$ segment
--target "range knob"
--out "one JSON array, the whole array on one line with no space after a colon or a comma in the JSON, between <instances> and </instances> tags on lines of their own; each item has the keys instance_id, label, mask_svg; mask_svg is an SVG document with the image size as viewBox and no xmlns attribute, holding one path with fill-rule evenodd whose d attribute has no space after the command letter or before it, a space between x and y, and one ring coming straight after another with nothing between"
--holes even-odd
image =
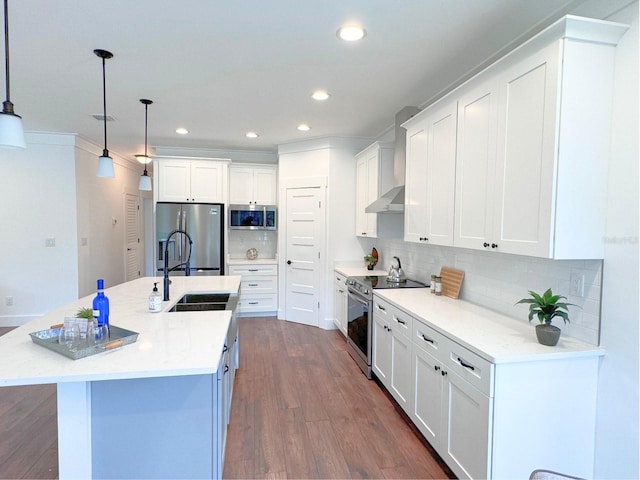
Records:
<instances>
[{"instance_id":1,"label":"range knob","mask_svg":"<svg viewBox=\"0 0 640 480\"><path fill-rule=\"evenodd\" d=\"M369 294L369 289L365 288L364 287L363 292L366 296L367 295Z\"/></svg>"},{"instance_id":2,"label":"range knob","mask_svg":"<svg viewBox=\"0 0 640 480\"><path fill-rule=\"evenodd\" d=\"M355 285L355 281L351 279L347 279L346 282L346 284L351 286Z\"/></svg>"}]
</instances>

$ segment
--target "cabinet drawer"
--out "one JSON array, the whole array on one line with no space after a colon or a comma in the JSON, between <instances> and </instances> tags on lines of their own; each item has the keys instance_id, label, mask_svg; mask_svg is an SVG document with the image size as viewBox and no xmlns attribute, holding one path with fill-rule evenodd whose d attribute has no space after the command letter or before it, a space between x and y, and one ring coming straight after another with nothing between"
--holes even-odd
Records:
<instances>
[{"instance_id":1,"label":"cabinet drawer","mask_svg":"<svg viewBox=\"0 0 640 480\"><path fill-rule=\"evenodd\" d=\"M277 293L277 277L272 275L273 276L247 275L243 275L241 282L241 297L257 294L273 294Z\"/></svg>"},{"instance_id":2,"label":"cabinet drawer","mask_svg":"<svg viewBox=\"0 0 640 480\"><path fill-rule=\"evenodd\" d=\"M416 319L413 324L412 336L414 345L417 345L433 356L437 359L443 362L449 352L449 346L450 340L430 327L421 322L420 320Z\"/></svg>"},{"instance_id":3,"label":"cabinet drawer","mask_svg":"<svg viewBox=\"0 0 640 480\"><path fill-rule=\"evenodd\" d=\"M241 295L239 300L240 312L244 313L251 312L258 312L277 311L277 297L276 293L271 295Z\"/></svg>"},{"instance_id":4,"label":"cabinet drawer","mask_svg":"<svg viewBox=\"0 0 640 480\"><path fill-rule=\"evenodd\" d=\"M469 350L448 339L447 354L443 362L449 370L455 373L475 387L481 392L489 397L493 397L493 379L494 365Z\"/></svg>"},{"instance_id":5,"label":"cabinet drawer","mask_svg":"<svg viewBox=\"0 0 640 480\"><path fill-rule=\"evenodd\" d=\"M345 285L346 280L346 276L336 272L334 272L334 283L337 285L339 285L344 287L346 284Z\"/></svg>"},{"instance_id":6,"label":"cabinet drawer","mask_svg":"<svg viewBox=\"0 0 640 480\"><path fill-rule=\"evenodd\" d=\"M273 264L261 265L229 265L229 275L277 275L277 265Z\"/></svg>"},{"instance_id":7,"label":"cabinet drawer","mask_svg":"<svg viewBox=\"0 0 640 480\"><path fill-rule=\"evenodd\" d=\"M391 304L383 300L374 297L373 306L374 315L377 315L387 321L391 330L394 334L398 334L402 335L408 339L411 339L414 320L412 316Z\"/></svg>"}]
</instances>

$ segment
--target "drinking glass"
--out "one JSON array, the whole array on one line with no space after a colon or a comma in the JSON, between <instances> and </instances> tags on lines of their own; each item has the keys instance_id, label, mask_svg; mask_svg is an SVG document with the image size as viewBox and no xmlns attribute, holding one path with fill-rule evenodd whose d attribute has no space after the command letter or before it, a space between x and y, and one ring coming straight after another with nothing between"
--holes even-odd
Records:
<instances>
[{"instance_id":1,"label":"drinking glass","mask_svg":"<svg viewBox=\"0 0 640 480\"><path fill-rule=\"evenodd\" d=\"M59 343L64 344L71 348L77 345L80 339L80 334L79 329L77 324L68 326L60 329Z\"/></svg>"}]
</instances>

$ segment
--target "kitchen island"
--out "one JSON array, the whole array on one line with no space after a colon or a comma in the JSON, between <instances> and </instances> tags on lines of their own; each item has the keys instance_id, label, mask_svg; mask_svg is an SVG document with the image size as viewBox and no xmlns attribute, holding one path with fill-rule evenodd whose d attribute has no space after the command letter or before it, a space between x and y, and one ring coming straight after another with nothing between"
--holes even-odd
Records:
<instances>
[{"instance_id":1,"label":"kitchen island","mask_svg":"<svg viewBox=\"0 0 640 480\"><path fill-rule=\"evenodd\" d=\"M0 348L3 360L0 364L0 386L57 383L59 478L220 478L229 405L237 356L237 328L234 312L228 310L188 312L171 312L167 311L187 292L222 292L237 296L240 283L240 276L194 277L172 277L171 300L163 303L163 312L151 313L148 309L148 297L156 281L162 290L162 278L145 277L110 288L105 291L110 300L110 324L140 333L136 343L75 361L33 343L28 333L46 329L75 314L80 307L90 307L93 295L71 302L0 337Z\"/></svg>"}]
</instances>

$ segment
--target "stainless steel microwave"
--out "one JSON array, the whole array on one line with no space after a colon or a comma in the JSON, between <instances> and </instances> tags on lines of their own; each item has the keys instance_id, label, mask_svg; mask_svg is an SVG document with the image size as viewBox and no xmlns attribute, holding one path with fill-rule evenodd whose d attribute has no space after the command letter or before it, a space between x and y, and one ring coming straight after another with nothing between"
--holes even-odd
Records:
<instances>
[{"instance_id":1,"label":"stainless steel microwave","mask_svg":"<svg viewBox=\"0 0 640 480\"><path fill-rule=\"evenodd\" d=\"M277 207L273 205L254 205L230 205L228 215L230 229L255 230L276 230L277 226Z\"/></svg>"}]
</instances>

